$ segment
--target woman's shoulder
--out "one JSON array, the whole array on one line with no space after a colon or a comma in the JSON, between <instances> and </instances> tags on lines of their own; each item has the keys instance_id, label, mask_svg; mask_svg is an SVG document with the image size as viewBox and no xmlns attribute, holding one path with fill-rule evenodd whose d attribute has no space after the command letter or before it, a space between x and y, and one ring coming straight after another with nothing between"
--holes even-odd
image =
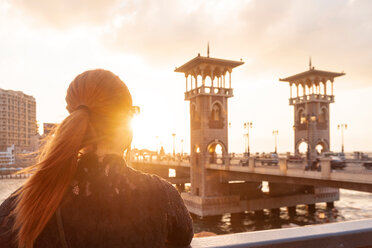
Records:
<instances>
[{"instance_id":1,"label":"woman's shoulder","mask_svg":"<svg viewBox=\"0 0 372 248\"><path fill-rule=\"evenodd\" d=\"M143 172L135 169L129 166L126 166L124 171L121 175L128 186L129 185L132 189L137 190L143 194L147 194L150 199L156 198L161 199L162 205L168 208L175 204L180 204L181 200L181 196L175 187L168 181L161 177L157 175Z\"/></svg>"},{"instance_id":2,"label":"woman's shoulder","mask_svg":"<svg viewBox=\"0 0 372 248\"><path fill-rule=\"evenodd\" d=\"M127 191L137 191L143 193L150 192L158 196L162 194L166 196L167 192L175 190L173 186L167 181L156 175L145 173L130 167L122 157L114 154L106 155L100 162L95 154L91 154L81 159L78 166L78 170L74 182L72 183L72 187L78 183L75 182L81 182L78 184L86 184L86 182L92 183L99 186L101 190L108 188L115 190L118 189L124 189Z\"/></svg>"},{"instance_id":3,"label":"woman's shoulder","mask_svg":"<svg viewBox=\"0 0 372 248\"><path fill-rule=\"evenodd\" d=\"M6 198L0 206L0 244L5 246L3 247L14 247L14 243L15 233L12 232L12 228L14 223L14 217L12 213L16 204L17 197L16 197L13 192L7 199Z\"/></svg>"},{"instance_id":4,"label":"woman's shoulder","mask_svg":"<svg viewBox=\"0 0 372 248\"><path fill-rule=\"evenodd\" d=\"M14 192L7 198L1 203L0 208L0 220L5 216L9 216L9 215L13 210L16 204L16 201L17 197L15 194L20 188Z\"/></svg>"},{"instance_id":5,"label":"woman's shoulder","mask_svg":"<svg viewBox=\"0 0 372 248\"><path fill-rule=\"evenodd\" d=\"M180 194L176 188L168 181L156 175L144 173L140 171L136 170L132 168L127 168L130 172L132 181L141 187L141 190L153 192L154 195L161 197L164 205L173 212L177 212L178 207L184 207L184 204Z\"/></svg>"},{"instance_id":6,"label":"woman's shoulder","mask_svg":"<svg viewBox=\"0 0 372 248\"><path fill-rule=\"evenodd\" d=\"M126 175L129 180L142 188L146 188L150 190L156 190L167 191L175 189L169 182L157 175L146 173L143 172L135 169L129 166L127 168Z\"/></svg>"}]
</instances>

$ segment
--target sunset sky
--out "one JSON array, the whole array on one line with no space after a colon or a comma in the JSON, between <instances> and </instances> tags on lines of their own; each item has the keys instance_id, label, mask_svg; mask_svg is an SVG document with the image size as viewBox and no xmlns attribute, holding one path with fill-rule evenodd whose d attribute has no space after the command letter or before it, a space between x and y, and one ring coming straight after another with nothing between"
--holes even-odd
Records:
<instances>
[{"instance_id":1,"label":"sunset sky","mask_svg":"<svg viewBox=\"0 0 372 248\"><path fill-rule=\"evenodd\" d=\"M279 152L293 151L293 107L288 105L289 86L278 79L307 70L310 55L316 69L339 72L344 71L347 75L335 79L335 102L331 106L331 150L338 151L341 147L341 136L336 124L347 123L349 127L345 134L345 151L372 151L372 1L347 0L319 1L259 0L146 0L140 1L98 0L0 0L0 88L22 91L35 97L37 102L37 118L40 126L44 122L59 122L67 116L64 99L68 85L76 75L88 69L103 68L113 71L127 84L133 96L134 104L141 107L141 113L135 121L134 147L154 149L161 142L169 153L172 148L172 133L176 133L176 149L180 152L180 140L185 139L184 151L189 151L189 104L184 101L185 79L183 74L173 72L174 68L183 64L199 54L206 55L208 40L210 44L210 56L235 60L242 58L245 64L235 69L232 75L234 97L229 99L229 120L232 124L229 133L230 152L244 152L243 122L253 122L251 148L252 152L274 151L273 129L279 130Z\"/></svg>"}]
</instances>

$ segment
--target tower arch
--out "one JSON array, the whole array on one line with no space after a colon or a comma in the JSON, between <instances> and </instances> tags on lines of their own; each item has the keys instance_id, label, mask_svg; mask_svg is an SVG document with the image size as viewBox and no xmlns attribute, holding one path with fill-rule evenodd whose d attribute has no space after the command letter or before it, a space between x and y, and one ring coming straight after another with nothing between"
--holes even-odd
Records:
<instances>
[{"instance_id":1,"label":"tower arch","mask_svg":"<svg viewBox=\"0 0 372 248\"><path fill-rule=\"evenodd\" d=\"M216 139L216 140L211 141L207 146L206 149L208 153L209 163L214 164L220 163L219 164L223 163L223 159L226 155L226 148L225 144L221 141Z\"/></svg>"},{"instance_id":2,"label":"tower arch","mask_svg":"<svg viewBox=\"0 0 372 248\"><path fill-rule=\"evenodd\" d=\"M299 140L298 140L295 145L295 153L298 154L302 154L302 155L306 154L309 144L308 140L304 138Z\"/></svg>"},{"instance_id":3,"label":"tower arch","mask_svg":"<svg viewBox=\"0 0 372 248\"><path fill-rule=\"evenodd\" d=\"M315 149L318 155L329 151L329 145L327 141L328 140L322 139L318 139L317 141L314 149Z\"/></svg>"}]
</instances>

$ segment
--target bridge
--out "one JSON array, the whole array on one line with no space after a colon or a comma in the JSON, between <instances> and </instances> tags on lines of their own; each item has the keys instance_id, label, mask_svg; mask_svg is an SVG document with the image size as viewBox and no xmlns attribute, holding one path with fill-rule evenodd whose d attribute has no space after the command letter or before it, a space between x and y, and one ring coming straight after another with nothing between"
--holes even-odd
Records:
<instances>
[{"instance_id":1,"label":"bridge","mask_svg":"<svg viewBox=\"0 0 372 248\"><path fill-rule=\"evenodd\" d=\"M279 164L276 166L263 165L256 157L250 157L248 166L241 165L238 161L243 158L237 157L233 159L229 159L227 164L208 163L205 167L209 170L219 171L220 175L219 181L222 183L234 181L253 181L257 182L268 181L276 183L296 184L300 184L316 186L340 188L372 193L372 171L357 165L350 165L346 168L341 170L331 169L331 163L330 158L321 158L321 166L319 171L306 170L307 162L295 163L291 162L286 158L279 158ZM148 173L159 175L174 184L181 184L190 183L190 162L186 160L174 160L160 161L156 159L146 160L134 158L128 162L132 167Z\"/></svg>"},{"instance_id":2,"label":"bridge","mask_svg":"<svg viewBox=\"0 0 372 248\"><path fill-rule=\"evenodd\" d=\"M328 206L332 206L334 201L339 199L338 188L341 188L372 193L372 170L368 170L361 166L351 164L343 170L335 170L331 168L331 162L329 158L322 158L320 162L321 166L319 171L306 170L306 162L298 163L294 163L284 157L280 157L278 165L272 166L265 165L258 159L250 156L248 165L244 166L239 162L240 158L229 158L222 160L226 163L207 163L205 167L208 173L214 173L214 177L221 185L228 185L229 190L225 194L225 199L229 204L220 199L218 207L200 209L192 206L194 204L187 204L188 208L191 212L200 216L217 215L224 213L237 213L247 211L258 211L264 209L272 209L273 211L281 207L289 207L289 211L295 211L295 206L301 204L307 204L312 208L316 202L327 202ZM190 192L185 191L185 184L190 183L190 162L186 160L176 160L160 161L155 158L146 160L132 158L129 163L133 168L149 173L155 174L166 179L176 186L183 193L181 194L185 202L189 202L193 200L190 196ZM269 193L262 192L260 186L264 180L269 182Z\"/></svg>"},{"instance_id":3,"label":"bridge","mask_svg":"<svg viewBox=\"0 0 372 248\"><path fill-rule=\"evenodd\" d=\"M295 142L294 153L296 157L300 157L300 145L305 144L307 148L306 156L303 163L295 163L285 157L279 157L275 166L269 166L271 162L265 163L265 161L254 156L250 156L249 145L245 153L245 163L239 163L239 159L231 157L228 150L228 99L233 97L232 78L233 69L244 64L243 60L237 61L209 57L209 53L205 56L197 56L174 70L185 75L186 83L185 100L190 102L190 156L188 161L163 161L153 160L151 155L148 161L135 159L132 153L130 160L130 165L135 168L146 172L156 174L171 181L182 193L182 197L189 211L194 214L202 216L220 215L226 213L238 213L246 211L261 211L266 208L279 213L279 207L288 207L289 212L295 211L296 205L307 204L309 211L314 211L316 202L326 202L328 207L333 207L333 202L339 200L339 188L343 188L368 192L372 192L372 173L367 170L349 170L349 166L344 170L333 170L330 159L324 156L319 161L318 171L307 170L318 159L319 155L330 151L330 124L329 105L335 101L334 92L334 78L345 75L346 74L315 69L310 63L309 70L278 80L282 82L289 82L290 92L289 104L294 106L294 122ZM267 182L269 191L265 192L261 189L263 180ZM221 147L222 155L217 154L217 147ZM190 184L190 189L185 187L186 182ZM249 124L247 138L249 144ZM293 95L293 85L296 91Z\"/></svg>"}]
</instances>

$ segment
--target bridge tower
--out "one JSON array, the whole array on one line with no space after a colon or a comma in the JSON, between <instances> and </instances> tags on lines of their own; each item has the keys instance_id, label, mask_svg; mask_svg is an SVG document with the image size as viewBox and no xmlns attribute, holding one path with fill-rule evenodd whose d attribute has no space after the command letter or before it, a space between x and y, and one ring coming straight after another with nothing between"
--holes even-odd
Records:
<instances>
[{"instance_id":1,"label":"bridge tower","mask_svg":"<svg viewBox=\"0 0 372 248\"><path fill-rule=\"evenodd\" d=\"M294 148L295 154L299 154L299 148L302 143L305 142L307 146L307 159L314 160L318 153L327 152L330 148L330 103L334 103L334 95L333 88L334 78L345 75L345 73L340 73L318 70L311 65L311 58L309 64L309 70L283 79L279 79L280 81L289 82L290 88L290 93L289 104L294 106L294 120L295 146ZM295 88L295 94L293 94L293 85Z\"/></svg>"},{"instance_id":2,"label":"bridge tower","mask_svg":"<svg viewBox=\"0 0 372 248\"><path fill-rule=\"evenodd\" d=\"M213 58L209 57L209 48L207 57L199 55L174 70L185 74L186 83L185 100L190 102L190 113L191 159L190 163L191 189L189 196L183 196L186 204L191 212L203 216L202 210L208 207L208 200L213 202L230 201L226 198L218 198L221 196L228 194L228 185L219 182L219 172L209 171L205 168L209 164L215 164L217 163L228 164L228 98L233 97L233 90L231 87L231 77L232 69L243 64L245 62ZM216 154L216 147L222 147L222 157L218 158Z\"/></svg>"}]
</instances>

